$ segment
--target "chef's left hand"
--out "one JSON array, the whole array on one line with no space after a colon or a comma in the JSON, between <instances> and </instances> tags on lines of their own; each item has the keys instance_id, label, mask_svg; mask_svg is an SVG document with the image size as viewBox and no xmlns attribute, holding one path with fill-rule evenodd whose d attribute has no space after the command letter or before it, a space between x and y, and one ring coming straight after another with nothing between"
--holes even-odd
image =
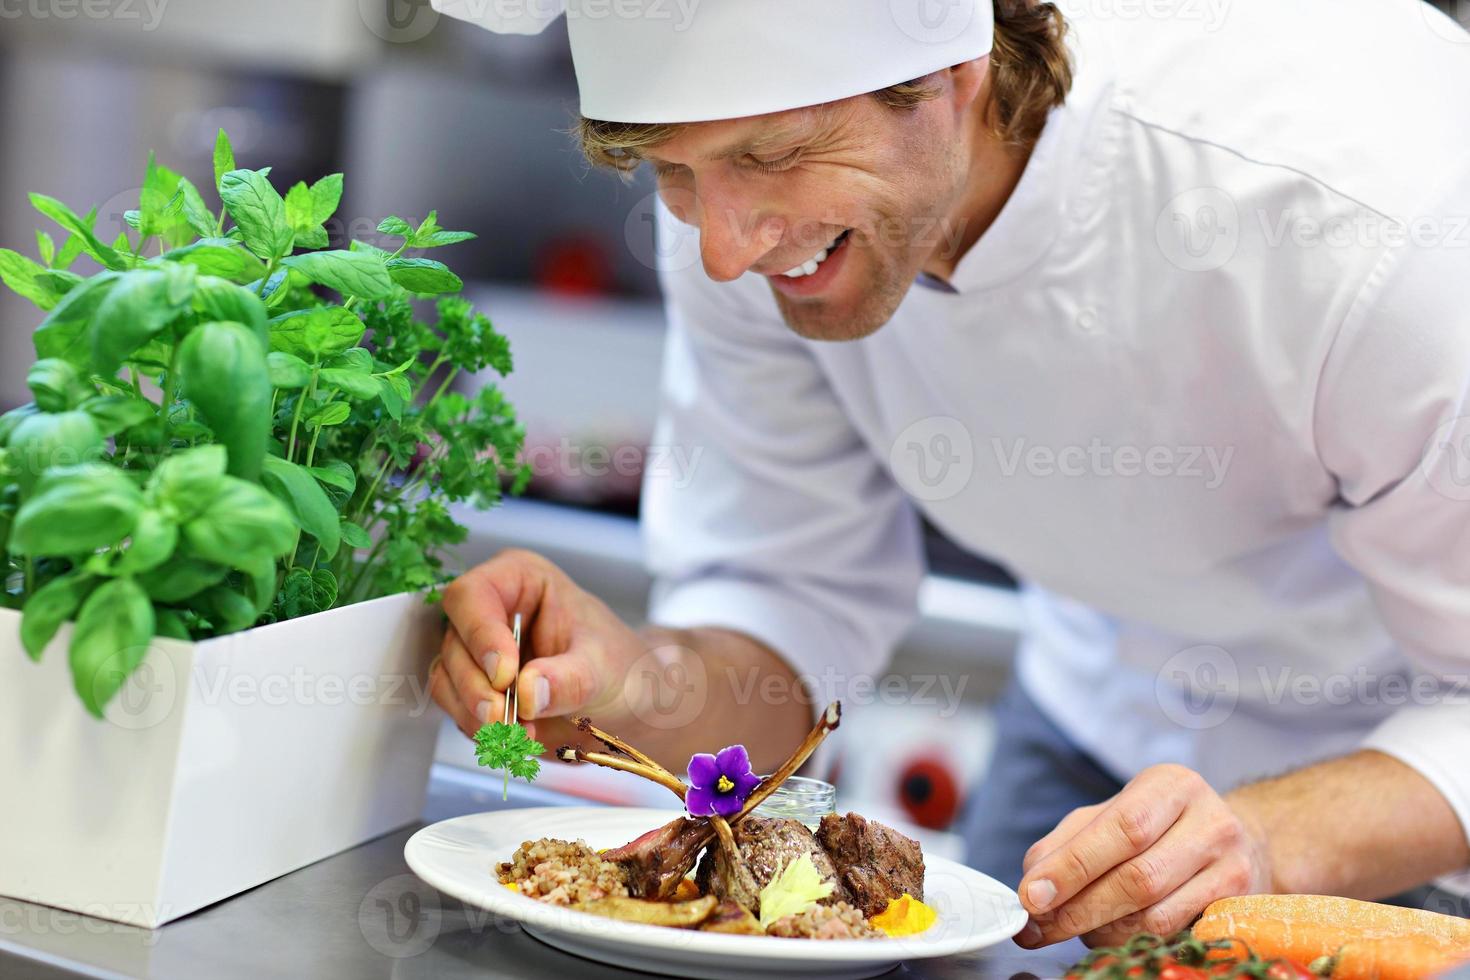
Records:
<instances>
[{"instance_id":1,"label":"chef's left hand","mask_svg":"<svg viewBox=\"0 0 1470 980\"><path fill-rule=\"evenodd\" d=\"M1246 822L1198 773L1179 765L1160 765L1144 770L1108 802L1075 810L1025 854L1019 894L1032 919L1016 940L1021 946L1036 947L1080 936L1090 945L1118 945L1142 931L1166 936L1187 926L1208 904L1218 898L1269 891L1271 879L1265 844Z\"/></svg>"}]
</instances>

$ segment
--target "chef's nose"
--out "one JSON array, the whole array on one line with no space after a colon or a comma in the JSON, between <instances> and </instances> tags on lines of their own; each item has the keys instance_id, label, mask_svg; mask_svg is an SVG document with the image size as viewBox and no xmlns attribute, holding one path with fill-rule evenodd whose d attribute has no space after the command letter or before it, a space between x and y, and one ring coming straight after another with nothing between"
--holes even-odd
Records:
<instances>
[{"instance_id":1,"label":"chef's nose","mask_svg":"<svg viewBox=\"0 0 1470 980\"><path fill-rule=\"evenodd\" d=\"M760 207L737 193L730 193L718 188L701 187L699 196L701 248L701 256L706 274L713 280L722 282L737 279L781 241L785 227L785 220L764 213Z\"/></svg>"}]
</instances>

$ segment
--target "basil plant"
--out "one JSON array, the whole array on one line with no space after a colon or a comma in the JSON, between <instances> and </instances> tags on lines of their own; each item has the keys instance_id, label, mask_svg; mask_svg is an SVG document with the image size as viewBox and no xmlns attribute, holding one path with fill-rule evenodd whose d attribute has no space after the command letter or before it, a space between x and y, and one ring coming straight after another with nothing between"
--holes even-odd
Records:
<instances>
[{"instance_id":1,"label":"basil plant","mask_svg":"<svg viewBox=\"0 0 1470 980\"><path fill-rule=\"evenodd\" d=\"M463 500L491 507L505 489L518 494L530 475L520 459L523 431L497 386L466 395L451 387L461 373L512 370L508 342L458 294L463 283L447 266L420 253L475 237L439 228L435 214L416 225L395 217L381 222L379 245L353 240L348 249L331 249L325 225L337 211L344 184L340 173L278 193L265 170L237 169L227 134L220 132L213 160L220 210L213 213L194 184L150 159L137 208L126 215L128 230L109 244L94 232L96 212L82 217L55 199L33 194L30 201L62 234L36 233L39 261L0 249L0 280L46 313L33 335L37 358L27 377L34 401L0 417L0 604L21 611L21 644L38 659L66 620L75 620L68 660L84 707L99 717L158 635L195 641L406 590L434 594L446 577L447 550L467 536L447 506ZM72 271L85 256L94 274Z\"/></svg>"}]
</instances>

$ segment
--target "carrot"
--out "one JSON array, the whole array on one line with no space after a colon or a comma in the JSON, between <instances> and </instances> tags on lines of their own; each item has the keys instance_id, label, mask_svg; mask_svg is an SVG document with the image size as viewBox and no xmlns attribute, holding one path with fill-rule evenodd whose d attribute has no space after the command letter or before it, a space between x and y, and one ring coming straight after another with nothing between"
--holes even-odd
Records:
<instances>
[{"instance_id":1,"label":"carrot","mask_svg":"<svg viewBox=\"0 0 1470 980\"><path fill-rule=\"evenodd\" d=\"M1430 938L1419 936L1359 940L1346 943L1337 954L1331 974L1332 980L1416 980L1436 976L1470 960L1470 948L1456 948Z\"/></svg>"},{"instance_id":2,"label":"carrot","mask_svg":"<svg viewBox=\"0 0 1470 980\"><path fill-rule=\"evenodd\" d=\"M1453 951L1462 949L1470 957L1470 921L1449 915L1330 896L1298 895L1260 895L1223 899L1211 904L1193 928L1194 936L1207 941L1231 938L1244 941L1262 958L1286 958L1303 963L1335 954L1344 944L1357 940L1420 937L1431 939Z\"/></svg>"}]
</instances>

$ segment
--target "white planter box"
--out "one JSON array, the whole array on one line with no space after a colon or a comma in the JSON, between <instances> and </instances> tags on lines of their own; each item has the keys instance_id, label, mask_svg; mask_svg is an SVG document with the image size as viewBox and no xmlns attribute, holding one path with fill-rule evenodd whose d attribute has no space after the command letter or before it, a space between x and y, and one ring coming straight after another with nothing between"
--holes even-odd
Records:
<instances>
[{"instance_id":1,"label":"white planter box","mask_svg":"<svg viewBox=\"0 0 1470 980\"><path fill-rule=\"evenodd\" d=\"M199 643L156 639L142 667L98 721L86 713L73 690L67 655L71 626L64 627L38 666L26 658L18 637L19 613L0 612L0 895L151 928L412 822L423 806L439 717L426 692L427 667L438 645L440 613L417 595L398 595Z\"/></svg>"}]
</instances>

